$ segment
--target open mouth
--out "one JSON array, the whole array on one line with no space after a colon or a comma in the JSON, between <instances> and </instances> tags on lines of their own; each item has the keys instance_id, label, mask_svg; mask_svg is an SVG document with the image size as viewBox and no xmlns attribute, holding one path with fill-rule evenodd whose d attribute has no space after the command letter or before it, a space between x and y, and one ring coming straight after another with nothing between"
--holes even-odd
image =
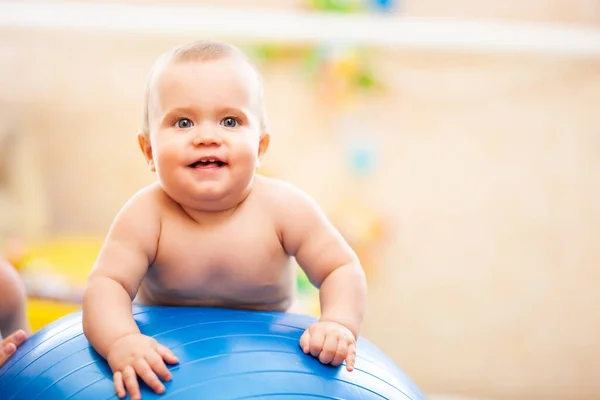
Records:
<instances>
[{"instance_id":1,"label":"open mouth","mask_svg":"<svg viewBox=\"0 0 600 400\"><path fill-rule=\"evenodd\" d=\"M219 168L224 166L228 164L216 158L202 158L197 161L189 165L192 168Z\"/></svg>"}]
</instances>

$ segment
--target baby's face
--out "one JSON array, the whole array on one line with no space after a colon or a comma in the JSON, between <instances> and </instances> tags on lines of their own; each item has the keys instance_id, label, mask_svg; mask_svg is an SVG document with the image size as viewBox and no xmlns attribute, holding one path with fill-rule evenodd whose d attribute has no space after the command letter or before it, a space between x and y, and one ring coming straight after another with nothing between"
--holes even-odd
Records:
<instances>
[{"instance_id":1,"label":"baby's face","mask_svg":"<svg viewBox=\"0 0 600 400\"><path fill-rule=\"evenodd\" d=\"M183 205L193 208L208 206L219 209L219 203L230 203L244 194L250 186L261 157L268 144L268 135L261 136L261 100L258 77L252 68L243 60L231 57L208 61L193 61L174 63L165 67L156 79L149 102L150 144L151 148L150 165L155 170L167 194Z\"/></svg>"}]
</instances>

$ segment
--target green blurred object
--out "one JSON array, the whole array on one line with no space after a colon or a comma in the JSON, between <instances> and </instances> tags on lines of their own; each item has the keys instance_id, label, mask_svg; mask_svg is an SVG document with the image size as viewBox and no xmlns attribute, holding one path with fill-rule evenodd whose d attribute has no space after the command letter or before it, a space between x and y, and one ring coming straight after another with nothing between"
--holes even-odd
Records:
<instances>
[{"instance_id":1,"label":"green blurred object","mask_svg":"<svg viewBox=\"0 0 600 400\"><path fill-rule=\"evenodd\" d=\"M312 76L317 74L323 62L325 55L325 51L321 47L317 46L309 51L306 56L304 60L304 64L308 74Z\"/></svg>"},{"instance_id":2,"label":"green blurred object","mask_svg":"<svg viewBox=\"0 0 600 400\"><path fill-rule=\"evenodd\" d=\"M254 45L244 49L245 51L252 56L255 60L268 62L269 61L275 61L285 59L295 59L303 57L310 51L310 47L302 46L283 45L277 44L260 44L258 45Z\"/></svg>"},{"instance_id":3,"label":"green blurred object","mask_svg":"<svg viewBox=\"0 0 600 400\"><path fill-rule=\"evenodd\" d=\"M357 12L363 10L364 8L363 2L359 0L308 0L309 5L313 8L318 10L325 11L344 13L348 13Z\"/></svg>"},{"instance_id":4,"label":"green blurred object","mask_svg":"<svg viewBox=\"0 0 600 400\"><path fill-rule=\"evenodd\" d=\"M297 287L299 292L302 293L310 293L316 291L316 289L312 284L308 278L305 272L298 265L297 270Z\"/></svg>"},{"instance_id":5,"label":"green blurred object","mask_svg":"<svg viewBox=\"0 0 600 400\"><path fill-rule=\"evenodd\" d=\"M375 77L369 72L364 70L360 72L356 78L356 82L360 88L365 89L371 89L375 87L376 86L376 82Z\"/></svg>"},{"instance_id":6,"label":"green blurred object","mask_svg":"<svg viewBox=\"0 0 600 400\"><path fill-rule=\"evenodd\" d=\"M258 59L263 60L269 60L274 59L278 57L281 51L279 46L267 45L256 45L251 53Z\"/></svg>"}]
</instances>

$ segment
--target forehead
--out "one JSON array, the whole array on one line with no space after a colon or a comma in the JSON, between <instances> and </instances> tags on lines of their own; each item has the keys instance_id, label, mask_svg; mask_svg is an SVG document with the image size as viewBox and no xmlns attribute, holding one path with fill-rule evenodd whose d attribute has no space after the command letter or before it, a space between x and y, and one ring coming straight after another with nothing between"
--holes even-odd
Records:
<instances>
[{"instance_id":1,"label":"forehead","mask_svg":"<svg viewBox=\"0 0 600 400\"><path fill-rule=\"evenodd\" d=\"M257 72L243 59L231 56L207 61L191 61L171 62L159 69L155 75L150 93L152 105L162 110L173 107L187 107L192 106L207 107L214 106L247 108L257 106L259 101L260 82Z\"/></svg>"}]
</instances>

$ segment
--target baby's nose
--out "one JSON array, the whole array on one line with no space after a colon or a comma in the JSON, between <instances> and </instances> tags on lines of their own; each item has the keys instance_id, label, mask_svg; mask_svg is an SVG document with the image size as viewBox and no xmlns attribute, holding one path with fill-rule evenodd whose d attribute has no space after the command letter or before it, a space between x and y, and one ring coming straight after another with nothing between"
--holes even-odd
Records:
<instances>
[{"instance_id":1,"label":"baby's nose","mask_svg":"<svg viewBox=\"0 0 600 400\"><path fill-rule=\"evenodd\" d=\"M195 146L206 145L220 144L220 139L217 133L213 129L207 128L201 128L197 130L197 131L193 141Z\"/></svg>"}]
</instances>

